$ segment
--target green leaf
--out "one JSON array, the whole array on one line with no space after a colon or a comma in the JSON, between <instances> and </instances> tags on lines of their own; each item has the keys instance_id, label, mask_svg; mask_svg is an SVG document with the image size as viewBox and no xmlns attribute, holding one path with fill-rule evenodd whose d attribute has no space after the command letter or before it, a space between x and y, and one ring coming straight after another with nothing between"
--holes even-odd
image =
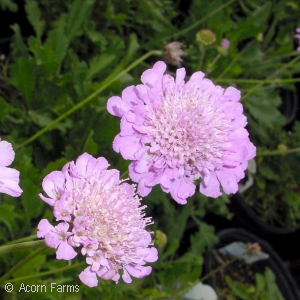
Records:
<instances>
[{"instance_id":1,"label":"green leaf","mask_svg":"<svg viewBox=\"0 0 300 300\"><path fill-rule=\"evenodd\" d=\"M191 243L191 248L190 252L200 255L205 252L206 249L212 247L212 245L219 241L217 237L214 233L214 227L203 222L200 222L199 230L196 234L192 235L190 239Z\"/></svg>"},{"instance_id":2,"label":"green leaf","mask_svg":"<svg viewBox=\"0 0 300 300\"><path fill-rule=\"evenodd\" d=\"M20 28L18 24L15 24L11 26L11 27L14 32L14 33L11 46L12 48L12 52L14 56L22 56L27 57L28 55L28 51L26 46L23 40L21 33Z\"/></svg>"},{"instance_id":3,"label":"green leaf","mask_svg":"<svg viewBox=\"0 0 300 300\"><path fill-rule=\"evenodd\" d=\"M90 130L89 134L86 140L84 145L83 152L86 152L92 155L96 155L98 152L99 147L97 143L93 140L94 131L92 130Z\"/></svg>"},{"instance_id":4,"label":"green leaf","mask_svg":"<svg viewBox=\"0 0 300 300\"><path fill-rule=\"evenodd\" d=\"M28 113L29 117L31 118L32 122L40 126L40 127L44 127L51 123L52 121L53 120L46 115L32 110L29 110Z\"/></svg>"},{"instance_id":5,"label":"green leaf","mask_svg":"<svg viewBox=\"0 0 300 300\"><path fill-rule=\"evenodd\" d=\"M9 106L6 102L1 96L0 99L0 118L1 120L5 118L5 117L9 112Z\"/></svg>"},{"instance_id":6,"label":"green leaf","mask_svg":"<svg viewBox=\"0 0 300 300\"><path fill-rule=\"evenodd\" d=\"M66 163L68 163L68 160L65 158L60 158L53 162L48 163L48 165L43 169L42 173L42 177L44 177L53 171L60 170L61 170Z\"/></svg>"},{"instance_id":7,"label":"green leaf","mask_svg":"<svg viewBox=\"0 0 300 300\"><path fill-rule=\"evenodd\" d=\"M177 240L173 240L171 244L163 254L162 256L162 260L164 260L168 258L169 256L173 255L178 248L179 248L179 241Z\"/></svg>"},{"instance_id":8,"label":"green leaf","mask_svg":"<svg viewBox=\"0 0 300 300\"><path fill-rule=\"evenodd\" d=\"M88 0L84 1L80 0L75 0L70 7L70 11L67 17L66 22L65 32L68 39L70 41L76 36L80 35L82 32L84 25L89 19L89 14L93 6L95 1L93 0Z\"/></svg>"},{"instance_id":9,"label":"green leaf","mask_svg":"<svg viewBox=\"0 0 300 300\"><path fill-rule=\"evenodd\" d=\"M63 27L58 27L55 29L50 31L48 35L48 37L45 43L45 47L47 48L48 47L53 51L54 55L54 59L57 63L57 67L59 67L66 55L69 44L68 45L68 40L65 34L64 35Z\"/></svg>"},{"instance_id":10,"label":"green leaf","mask_svg":"<svg viewBox=\"0 0 300 300\"><path fill-rule=\"evenodd\" d=\"M6 204L4 204L0 206L0 223L4 223L5 225L8 229L11 235L13 235L14 229L17 228L16 217L16 213L14 210L14 205Z\"/></svg>"},{"instance_id":11,"label":"green leaf","mask_svg":"<svg viewBox=\"0 0 300 300\"><path fill-rule=\"evenodd\" d=\"M106 68L113 62L116 60L116 55L114 54L102 54L102 55L94 57L89 63L90 67L87 73L87 79L91 79L101 71Z\"/></svg>"},{"instance_id":12,"label":"green leaf","mask_svg":"<svg viewBox=\"0 0 300 300\"><path fill-rule=\"evenodd\" d=\"M28 19L30 22L32 26L35 31L36 35L38 38L40 40L44 30L45 26L45 21L43 20L41 20L41 13L37 2L33 0L26 0L25 8L27 15Z\"/></svg>"},{"instance_id":13,"label":"green leaf","mask_svg":"<svg viewBox=\"0 0 300 300\"><path fill-rule=\"evenodd\" d=\"M6 10L6 9L12 12L17 12L18 10L18 6L17 4L10 0L0 0L0 4L1 10Z\"/></svg>"},{"instance_id":14,"label":"green leaf","mask_svg":"<svg viewBox=\"0 0 300 300\"><path fill-rule=\"evenodd\" d=\"M11 80L15 87L19 89L23 96L25 97L28 107L30 107L31 97L31 95L35 87L36 71L34 63L35 62L31 59L27 59L23 57L20 57L16 62L16 63L11 66Z\"/></svg>"}]
</instances>

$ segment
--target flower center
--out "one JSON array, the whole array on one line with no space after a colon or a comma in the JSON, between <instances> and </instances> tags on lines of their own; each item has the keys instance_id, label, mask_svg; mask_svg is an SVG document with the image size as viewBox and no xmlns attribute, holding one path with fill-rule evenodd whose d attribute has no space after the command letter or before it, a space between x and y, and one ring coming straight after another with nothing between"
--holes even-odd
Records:
<instances>
[{"instance_id":1,"label":"flower center","mask_svg":"<svg viewBox=\"0 0 300 300\"><path fill-rule=\"evenodd\" d=\"M229 129L229 122L225 115L217 111L220 105L213 95L205 93L196 88L188 89L182 89L178 91L167 91L165 94L154 108L149 107L148 112L148 118L145 122L147 133L150 139L150 152L154 155L156 160L162 159L171 167L178 167L183 166L186 174L194 175L206 169L210 170L222 162L222 144L226 141L227 133Z\"/></svg>"},{"instance_id":2,"label":"flower center","mask_svg":"<svg viewBox=\"0 0 300 300\"><path fill-rule=\"evenodd\" d=\"M80 227L80 232L86 232L88 238L97 241L99 250L102 250L106 258L111 260L112 263L119 266L139 259L136 253L136 249L143 247L147 247L151 241L151 234L144 229L147 225L151 224L151 220L145 219L142 211L145 207L143 206L139 207L140 203L140 199L132 194L134 187L129 185L127 189L123 185L127 185L127 183L123 183L119 185L119 181L116 182L116 178L113 175L102 181L97 180L87 183L83 188L79 186L73 190L75 196L80 188L82 197L78 198L77 209L81 212L80 215L87 216L88 221L84 230Z\"/></svg>"}]
</instances>

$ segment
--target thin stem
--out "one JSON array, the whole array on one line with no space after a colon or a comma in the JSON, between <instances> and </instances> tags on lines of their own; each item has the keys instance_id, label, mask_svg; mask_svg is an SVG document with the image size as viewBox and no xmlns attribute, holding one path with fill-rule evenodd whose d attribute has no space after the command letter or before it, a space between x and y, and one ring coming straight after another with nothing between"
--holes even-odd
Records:
<instances>
[{"instance_id":1,"label":"thin stem","mask_svg":"<svg viewBox=\"0 0 300 300\"><path fill-rule=\"evenodd\" d=\"M177 33L172 34L166 37L166 39L169 39L184 35L189 31L193 29L206 20L218 12L231 4L237 0L231 0L229 1L223 5L220 6L207 15L196 22L194 23L190 26L182 30L177 32Z\"/></svg>"},{"instance_id":2,"label":"thin stem","mask_svg":"<svg viewBox=\"0 0 300 300\"><path fill-rule=\"evenodd\" d=\"M220 80L230 69L242 55L254 42L255 41L252 41L244 47L242 51L241 51L236 55L235 56L233 60L229 63L225 69L216 79L216 80Z\"/></svg>"},{"instance_id":3,"label":"thin stem","mask_svg":"<svg viewBox=\"0 0 300 300\"><path fill-rule=\"evenodd\" d=\"M149 57L153 55L161 55L161 51L156 50L152 50L142 56L116 75L112 77L107 79L102 82L97 90L81 101L66 112L61 115L28 139L16 148L16 150L17 150L27 145L35 140L46 132L53 128L55 125L88 103L92 100L100 93L113 83L115 81L127 73L136 66Z\"/></svg>"},{"instance_id":4,"label":"thin stem","mask_svg":"<svg viewBox=\"0 0 300 300\"><path fill-rule=\"evenodd\" d=\"M271 156L282 155L298 152L300 152L300 148L295 148L291 149L287 149L287 150L283 152L282 150L267 150L259 151L257 152L257 156Z\"/></svg>"},{"instance_id":5,"label":"thin stem","mask_svg":"<svg viewBox=\"0 0 300 300\"><path fill-rule=\"evenodd\" d=\"M37 235L35 234L33 235L32 235L25 237L21 238L11 241L10 241L6 243L1 246L0 247L12 244L14 244L28 241L33 240L37 238Z\"/></svg>"},{"instance_id":6,"label":"thin stem","mask_svg":"<svg viewBox=\"0 0 300 300\"><path fill-rule=\"evenodd\" d=\"M251 83L255 84L263 82L265 84L275 83L276 84L285 83L289 83L300 82L300 78L295 78L283 79L277 78L268 80L258 79L243 79L227 78L223 78L225 79L220 78L220 79L213 80L216 82L225 82L244 83Z\"/></svg>"},{"instance_id":7,"label":"thin stem","mask_svg":"<svg viewBox=\"0 0 300 300\"><path fill-rule=\"evenodd\" d=\"M70 265L52 270L38 273L21 277L10 279L9 280L10 283L27 280L28 279L39 277L53 274L57 273L61 273L67 270L68 270L82 266L86 265L86 262L84 261L79 263L71 265ZM7 279L6 281L8 281Z\"/></svg>"},{"instance_id":8,"label":"thin stem","mask_svg":"<svg viewBox=\"0 0 300 300\"><path fill-rule=\"evenodd\" d=\"M47 249L48 248L44 247L38 249L27 256L22 260L20 261L15 265L6 273L0 278L0 283L1 283L5 280L9 278L13 273L24 265L29 261Z\"/></svg>"},{"instance_id":9,"label":"thin stem","mask_svg":"<svg viewBox=\"0 0 300 300\"><path fill-rule=\"evenodd\" d=\"M258 90L261 86L265 84L265 82L271 79L278 74L282 72L286 69L291 65L295 63L296 61L300 59L300 55L298 55L288 63L284 65L269 76L264 80L263 80L252 88L243 96L242 95L241 101L245 100L245 98L246 98Z\"/></svg>"},{"instance_id":10,"label":"thin stem","mask_svg":"<svg viewBox=\"0 0 300 300\"><path fill-rule=\"evenodd\" d=\"M37 240L39 241L34 241L19 243L12 244L1 246L0 247L0 254L2 254L17 251L25 249L33 249L39 247L45 247L45 243L44 240Z\"/></svg>"}]
</instances>

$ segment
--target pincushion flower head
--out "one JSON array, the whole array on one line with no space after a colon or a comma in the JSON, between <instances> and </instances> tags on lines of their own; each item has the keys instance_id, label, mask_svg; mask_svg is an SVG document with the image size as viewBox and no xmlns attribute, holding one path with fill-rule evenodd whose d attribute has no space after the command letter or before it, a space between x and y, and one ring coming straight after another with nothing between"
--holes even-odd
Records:
<instances>
[{"instance_id":1,"label":"pincushion flower head","mask_svg":"<svg viewBox=\"0 0 300 300\"><path fill-rule=\"evenodd\" d=\"M8 166L13 162L15 155L12 146L9 142L5 141L0 141L0 193L4 193L14 197L18 197L22 194L22 190L19 186L19 178L20 172L12 168L8 168L7 165Z\"/></svg>"},{"instance_id":2,"label":"pincushion flower head","mask_svg":"<svg viewBox=\"0 0 300 300\"><path fill-rule=\"evenodd\" d=\"M242 179L249 160L255 156L256 149L249 139L247 130L244 128L248 121L243 114L242 104L238 102L240 98L240 91L233 87L229 87L225 90L219 86L215 86L211 80L205 79L202 72L195 72L185 84L184 78L186 73L184 67L177 70L175 79L169 74L164 74L167 66L162 62L156 62L152 69L146 70L141 77L142 85L130 86L123 90L122 97L113 96L108 100L107 108L110 113L121 118L121 132L114 138L113 147L116 152L120 152L123 157L132 161L129 167L129 174L132 180L138 183L138 193L142 196L147 196L154 185L159 184L164 191L169 193L178 203L185 204L187 198L195 193L195 181L201 177L200 192L207 196L216 197L221 196L220 185L226 194L238 192L238 182Z\"/></svg>"},{"instance_id":3,"label":"pincushion flower head","mask_svg":"<svg viewBox=\"0 0 300 300\"><path fill-rule=\"evenodd\" d=\"M80 280L90 287L96 286L98 282L97 276L105 280L113 280L118 283L121 270L123 280L127 283L131 282L130 275L140 278L150 274L153 268L144 265L148 262L153 262L157 260L157 249L152 246L151 233L145 230L146 225L151 224L151 218L146 218L143 210L146 206L140 206L141 199L135 194L135 186L119 180L119 170L107 170L108 164L107 160L101 157L95 158L85 152L74 162L70 162L60 171L55 171L47 175L43 181L43 188L48 197L40 195L41 199L53 207L53 214L59 223L55 226L51 225L47 219L41 220L38 226L38 237L45 238L45 244L52 248L57 248L56 255L57 259L72 260L79 252L86 257L87 268L79 276Z\"/></svg>"}]
</instances>

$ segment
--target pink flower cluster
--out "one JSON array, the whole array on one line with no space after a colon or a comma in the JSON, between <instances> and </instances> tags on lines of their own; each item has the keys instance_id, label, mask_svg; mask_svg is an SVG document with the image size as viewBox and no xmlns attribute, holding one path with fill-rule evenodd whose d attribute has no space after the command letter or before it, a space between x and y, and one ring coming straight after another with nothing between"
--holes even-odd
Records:
<instances>
[{"instance_id":1,"label":"pink flower cluster","mask_svg":"<svg viewBox=\"0 0 300 300\"><path fill-rule=\"evenodd\" d=\"M132 161L129 167L129 174L132 180L138 183L138 193L142 196L148 195L154 185L159 184L164 191L169 193L178 203L185 204L187 198L195 193L195 181L201 178L200 192L207 196L216 197L221 196L220 185L226 194L238 192L238 182L242 179L249 160L255 156L256 149L249 139L246 128L247 120L244 114L242 105L239 101L240 97L240 91L233 87L229 87L225 90L204 77L203 72L196 72L185 83L185 68L177 69L175 80L170 74L164 74L167 66L162 62L156 62L152 69L146 70L141 77L142 84L135 86L130 86L123 90L122 97L114 96L108 99L107 108L110 113L121 118L121 132L114 138L113 149L121 154L124 158Z\"/></svg>"},{"instance_id":2,"label":"pink flower cluster","mask_svg":"<svg viewBox=\"0 0 300 300\"><path fill-rule=\"evenodd\" d=\"M18 197L22 194L22 190L19 186L19 178L20 172L12 168L8 168L7 165L8 166L13 162L15 155L11 144L5 141L0 141L0 192L3 193L7 194L14 197Z\"/></svg>"},{"instance_id":3,"label":"pink flower cluster","mask_svg":"<svg viewBox=\"0 0 300 300\"><path fill-rule=\"evenodd\" d=\"M42 184L48 198L40 194L41 199L53 207L53 214L59 223L55 226L51 225L47 219L41 220L38 226L38 237L45 238L45 243L52 248L57 248L56 255L57 259L72 260L79 252L86 257L87 268L79 276L82 282L91 288L98 284L97 276L105 280L113 280L117 283L120 277L119 271L123 270L122 278L127 283L131 282L130 275L140 278L150 274L153 268L144 265L148 262L153 262L157 260L157 249L151 246L151 233L145 230L146 226L152 223L150 217L146 219L143 210L146 206L140 206L140 199L135 193L135 187L119 180L119 170L107 170L108 164L107 160L101 157L95 158L85 152L76 161L66 164L61 171L54 171L45 177Z\"/></svg>"}]
</instances>

